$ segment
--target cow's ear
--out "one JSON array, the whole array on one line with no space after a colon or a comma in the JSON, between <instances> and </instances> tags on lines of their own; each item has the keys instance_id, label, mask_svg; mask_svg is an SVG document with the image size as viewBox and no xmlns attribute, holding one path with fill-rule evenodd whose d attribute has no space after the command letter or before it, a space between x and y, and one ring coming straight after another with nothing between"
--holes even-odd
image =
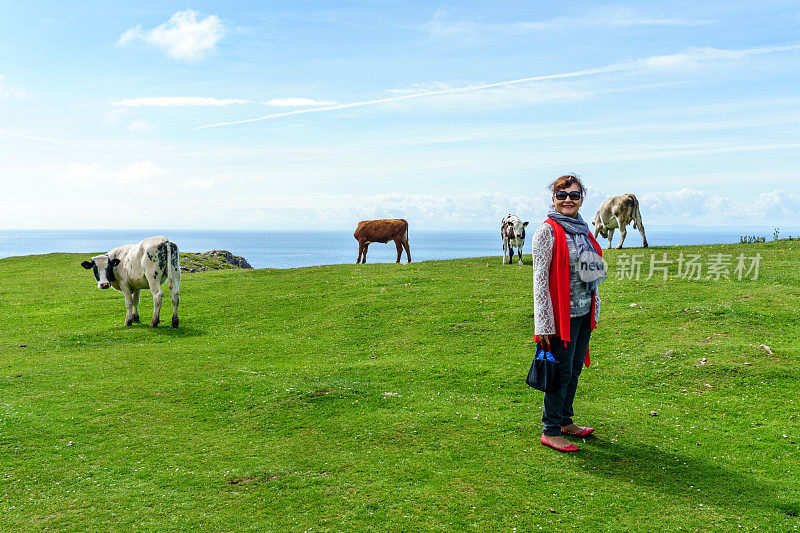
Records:
<instances>
[{"instance_id":1,"label":"cow's ear","mask_svg":"<svg viewBox=\"0 0 800 533\"><path fill-rule=\"evenodd\" d=\"M83 268L88 269L92 269L93 267L93 263L90 261L83 261L81 264Z\"/></svg>"},{"instance_id":2,"label":"cow's ear","mask_svg":"<svg viewBox=\"0 0 800 533\"><path fill-rule=\"evenodd\" d=\"M523 227L525 227L530 223L527 221L523 223Z\"/></svg>"},{"instance_id":3,"label":"cow's ear","mask_svg":"<svg viewBox=\"0 0 800 533\"><path fill-rule=\"evenodd\" d=\"M119 258L114 258L111 262L111 264L112 268L118 266L120 263L121 262Z\"/></svg>"}]
</instances>

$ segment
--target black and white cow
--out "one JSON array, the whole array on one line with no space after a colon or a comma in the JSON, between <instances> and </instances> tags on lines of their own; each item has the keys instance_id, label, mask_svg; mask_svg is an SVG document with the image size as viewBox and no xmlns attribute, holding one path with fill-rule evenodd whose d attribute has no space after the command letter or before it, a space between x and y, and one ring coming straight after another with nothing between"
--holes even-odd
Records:
<instances>
[{"instance_id":1,"label":"black and white cow","mask_svg":"<svg viewBox=\"0 0 800 533\"><path fill-rule=\"evenodd\" d=\"M503 264L506 264L506 255L508 258L508 264L512 263L514 252L514 248L518 249L519 266L523 264L522 259L522 250L524 245L525 235L525 228L530 222L522 222L520 218L515 215L510 214L501 220L501 237L503 245Z\"/></svg>"},{"instance_id":2,"label":"black and white cow","mask_svg":"<svg viewBox=\"0 0 800 533\"><path fill-rule=\"evenodd\" d=\"M86 269L92 269L100 289L107 289L111 287L122 292L125 298L126 312L125 325L129 326L134 322L139 322L138 305L141 288L149 288L153 296L154 310L150 327L156 327L160 321L159 315L163 297L161 285L165 280L169 280L173 310L171 326L177 329L179 322L178 314L180 273L179 253L177 245L162 235L145 239L137 244L129 244L118 247L105 254L92 257L91 261L84 261L80 264Z\"/></svg>"}]
</instances>

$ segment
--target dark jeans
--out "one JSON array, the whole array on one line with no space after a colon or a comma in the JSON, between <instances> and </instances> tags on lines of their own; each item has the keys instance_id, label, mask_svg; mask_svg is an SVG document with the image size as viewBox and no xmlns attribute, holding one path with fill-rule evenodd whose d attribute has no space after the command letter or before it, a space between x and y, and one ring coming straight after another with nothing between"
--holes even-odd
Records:
<instances>
[{"instance_id":1,"label":"dark jeans","mask_svg":"<svg viewBox=\"0 0 800 533\"><path fill-rule=\"evenodd\" d=\"M558 363L560 386L556 392L544 394L543 419L543 434L547 436L561 436L561 426L567 426L573 423L573 404L578 382L591 334L591 325L590 312L580 317L574 317L570 319L570 340L565 348L563 341L557 338L551 341L551 350Z\"/></svg>"}]
</instances>

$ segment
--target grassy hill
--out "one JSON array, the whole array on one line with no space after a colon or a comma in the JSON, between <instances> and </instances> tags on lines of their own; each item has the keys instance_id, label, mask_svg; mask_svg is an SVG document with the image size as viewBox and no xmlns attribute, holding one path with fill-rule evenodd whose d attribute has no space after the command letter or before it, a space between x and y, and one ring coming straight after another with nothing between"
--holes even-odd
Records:
<instances>
[{"instance_id":1,"label":"grassy hill","mask_svg":"<svg viewBox=\"0 0 800 533\"><path fill-rule=\"evenodd\" d=\"M523 267L501 265L499 257L396 264L343 265L286 270L229 270L182 274L181 328L147 328L151 304L150 292L142 292L142 325L125 328L122 293L98 290L92 276L78 265L84 255L56 254L0 260L0 511L4 530L98 531L135 529L233 531L417 531L552 531L578 527L590 531L689 531L796 530L800 527L800 370L800 241L745 245L625 249L623 254L644 253L643 279L616 279L625 255L610 251L611 275L601 288L602 318L591 343L593 365L583 371L576 402L576 423L598 428L577 454L560 454L539 444L542 395L523 384L533 351L530 256ZM681 280L673 263L666 282L658 275L645 280L651 254L672 259L691 254L762 254L758 280Z\"/></svg>"}]
</instances>

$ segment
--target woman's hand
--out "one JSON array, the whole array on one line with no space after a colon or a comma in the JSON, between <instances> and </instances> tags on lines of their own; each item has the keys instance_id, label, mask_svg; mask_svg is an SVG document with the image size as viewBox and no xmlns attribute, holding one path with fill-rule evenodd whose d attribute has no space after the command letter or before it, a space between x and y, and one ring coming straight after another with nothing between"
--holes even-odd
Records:
<instances>
[{"instance_id":1,"label":"woman's hand","mask_svg":"<svg viewBox=\"0 0 800 533\"><path fill-rule=\"evenodd\" d=\"M551 335L539 335L539 339L541 343L542 343L546 346L549 351L550 349L550 339Z\"/></svg>"}]
</instances>

